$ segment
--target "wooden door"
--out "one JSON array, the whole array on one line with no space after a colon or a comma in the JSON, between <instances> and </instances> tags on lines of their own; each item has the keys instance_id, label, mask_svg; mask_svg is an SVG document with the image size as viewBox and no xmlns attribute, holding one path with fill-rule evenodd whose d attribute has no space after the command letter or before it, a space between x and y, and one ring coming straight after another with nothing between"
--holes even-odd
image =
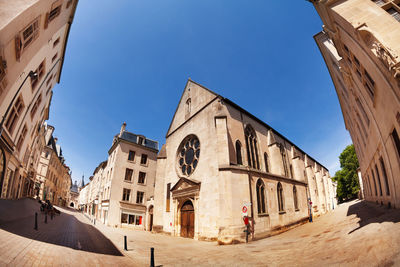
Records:
<instances>
[{"instance_id":1,"label":"wooden door","mask_svg":"<svg viewBox=\"0 0 400 267\"><path fill-rule=\"evenodd\" d=\"M192 204L190 201L186 201L182 207L181 212L181 235L182 237L193 238L194 236L194 209Z\"/></svg>"}]
</instances>

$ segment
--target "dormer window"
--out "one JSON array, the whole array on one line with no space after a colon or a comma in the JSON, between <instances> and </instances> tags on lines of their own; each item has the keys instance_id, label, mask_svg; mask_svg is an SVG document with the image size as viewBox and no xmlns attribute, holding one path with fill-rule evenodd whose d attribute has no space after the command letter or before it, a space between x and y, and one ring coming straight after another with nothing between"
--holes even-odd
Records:
<instances>
[{"instance_id":1,"label":"dormer window","mask_svg":"<svg viewBox=\"0 0 400 267\"><path fill-rule=\"evenodd\" d=\"M143 137L138 137L138 143L139 145L143 145L144 139Z\"/></svg>"}]
</instances>

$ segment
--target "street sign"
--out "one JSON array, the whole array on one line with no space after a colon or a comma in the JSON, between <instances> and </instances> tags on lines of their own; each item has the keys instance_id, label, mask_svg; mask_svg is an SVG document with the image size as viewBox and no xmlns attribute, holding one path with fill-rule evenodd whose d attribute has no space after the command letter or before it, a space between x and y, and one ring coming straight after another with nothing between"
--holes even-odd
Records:
<instances>
[{"instance_id":1,"label":"street sign","mask_svg":"<svg viewBox=\"0 0 400 267\"><path fill-rule=\"evenodd\" d=\"M247 213L247 207L245 206L243 206L242 211L243 213Z\"/></svg>"}]
</instances>

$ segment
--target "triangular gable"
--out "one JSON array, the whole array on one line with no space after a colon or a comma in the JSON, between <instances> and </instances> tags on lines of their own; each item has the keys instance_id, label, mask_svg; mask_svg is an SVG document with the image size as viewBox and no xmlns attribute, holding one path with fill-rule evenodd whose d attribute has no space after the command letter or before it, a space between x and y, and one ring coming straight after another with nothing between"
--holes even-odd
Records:
<instances>
[{"instance_id":1,"label":"triangular gable","mask_svg":"<svg viewBox=\"0 0 400 267\"><path fill-rule=\"evenodd\" d=\"M188 120L188 119L199 111L211 101L219 95L203 86L189 79L188 80L185 87L176 110L166 135L168 137L171 133ZM188 117L186 114L186 105L189 98L190 98L190 114Z\"/></svg>"},{"instance_id":2,"label":"triangular gable","mask_svg":"<svg viewBox=\"0 0 400 267\"><path fill-rule=\"evenodd\" d=\"M172 192L189 188L195 187L199 187L201 183L202 182L200 182L186 178L182 178L184 177L180 178L176 184L171 188L171 192Z\"/></svg>"}]
</instances>

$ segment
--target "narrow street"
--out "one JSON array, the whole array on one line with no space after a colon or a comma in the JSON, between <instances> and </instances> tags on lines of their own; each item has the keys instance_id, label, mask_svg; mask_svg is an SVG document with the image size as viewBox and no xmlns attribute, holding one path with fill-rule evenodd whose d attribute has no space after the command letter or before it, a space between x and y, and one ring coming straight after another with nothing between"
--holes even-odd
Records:
<instances>
[{"instance_id":1,"label":"narrow street","mask_svg":"<svg viewBox=\"0 0 400 267\"><path fill-rule=\"evenodd\" d=\"M48 223L44 224L44 215L38 212L39 230L34 230L34 212L39 210L38 203L27 198L19 201L0 200L0 248L1 252L0 265L21 266L27 265L42 266L56 265L75 266L106 266L110 265L125 266L150 266L150 248L155 247L155 265L172 266L323 266L329 265L346 266L390 266L400 264L400 212L360 201L353 201L341 205L331 213L315 219L314 223L308 223L279 235L245 244L219 246L214 242L206 242L145 232L106 227L97 222L95 226L84 215L71 210L61 209L62 214L52 220L48 216ZM128 235L128 251L123 250L123 235Z\"/></svg>"}]
</instances>

